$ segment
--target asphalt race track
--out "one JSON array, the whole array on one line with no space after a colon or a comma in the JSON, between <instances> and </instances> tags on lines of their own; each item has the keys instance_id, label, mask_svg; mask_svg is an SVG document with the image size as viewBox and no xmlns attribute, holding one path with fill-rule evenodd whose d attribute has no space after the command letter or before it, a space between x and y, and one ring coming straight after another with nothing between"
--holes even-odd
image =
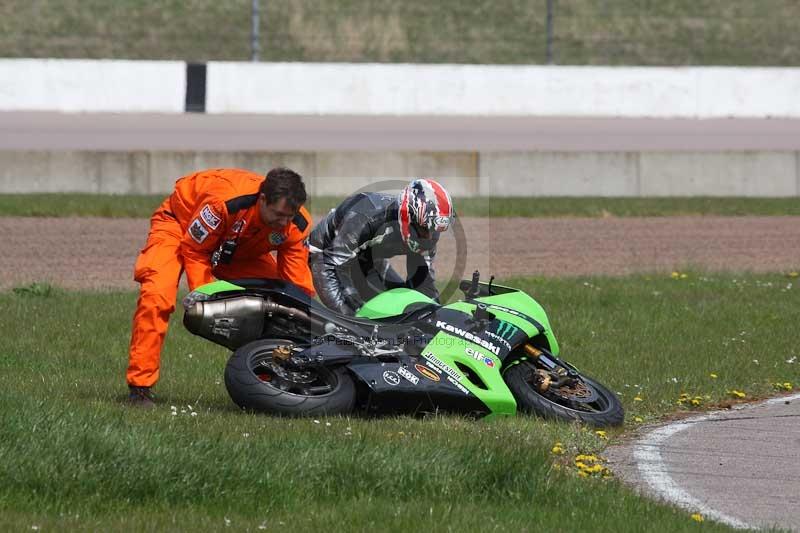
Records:
<instances>
[{"instance_id":1,"label":"asphalt race track","mask_svg":"<svg viewBox=\"0 0 800 533\"><path fill-rule=\"evenodd\" d=\"M628 444L611 448L606 453L611 469L621 478L644 492L681 506L693 513L698 512L707 519L720 521L734 527L743 529L775 527L800 531L800 402L800 393L763 402L706 414L641 431L641 435Z\"/></svg>"},{"instance_id":2,"label":"asphalt race track","mask_svg":"<svg viewBox=\"0 0 800 533\"><path fill-rule=\"evenodd\" d=\"M373 117L355 116L324 117L320 116L220 115L196 113L168 114L1 112L0 117L0 150L208 150L215 151L266 150L281 151L351 150L356 151L391 150L453 151L468 150L616 151L670 150L675 151L716 151L737 150L800 151L800 120L780 119L652 119L422 116L414 117L380 116Z\"/></svg>"}]
</instances>

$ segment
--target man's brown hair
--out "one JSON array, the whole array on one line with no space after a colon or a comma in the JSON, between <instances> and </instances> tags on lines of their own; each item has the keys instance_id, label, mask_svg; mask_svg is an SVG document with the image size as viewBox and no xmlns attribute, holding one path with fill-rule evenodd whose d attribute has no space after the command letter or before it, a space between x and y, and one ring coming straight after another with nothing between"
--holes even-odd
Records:
<instances>
[{"instance_id":1,"label":"man's brown hair","mask_svg":"<svg viewBox=\"0 0 800 533\"><path fill-rule=\"evenodd\" d=\"M279 167L271 170L267 173L266 178L262 183L260 187L260 193L265 195L267 204L272 204L278 202L281 198L285 198L288 205L293 209L297 209L306 202L307 196L302 177L297 173L285 167Z\"/></svg>"}]
</instances>

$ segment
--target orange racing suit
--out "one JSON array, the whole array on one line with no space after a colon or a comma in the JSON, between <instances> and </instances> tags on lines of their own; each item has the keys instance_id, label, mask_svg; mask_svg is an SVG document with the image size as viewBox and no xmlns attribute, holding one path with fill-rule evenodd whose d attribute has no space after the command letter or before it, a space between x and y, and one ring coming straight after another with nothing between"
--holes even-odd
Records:
<instances>
[{"instance_id":1,"label":"orange racing suit","mask_svg":"<svg viewBox=\"0 0 800 533\"><path fill-rule=\"evenodd\" d=\"M133 278L140 283L140 293L133 321L126 382L131 386L150 387L158 381L161 349L168 325L169 317L174 310L180 276L185 270L190 291L215 279L260 278L278 278L293 282L310 295L314 296L313 282L308 265L307 237L311 227L311 218L304 206L286 227L280 228L267 227L261 220L257 202L264 176L242 169L210 169L185 176L177 181L174 191L153 214L147 242L137 258ZM220 254L221 245L226 242L235 244L233 255ZM272 256L271 251L277 251L277 260Z\"/></svg>"}]
</instances>

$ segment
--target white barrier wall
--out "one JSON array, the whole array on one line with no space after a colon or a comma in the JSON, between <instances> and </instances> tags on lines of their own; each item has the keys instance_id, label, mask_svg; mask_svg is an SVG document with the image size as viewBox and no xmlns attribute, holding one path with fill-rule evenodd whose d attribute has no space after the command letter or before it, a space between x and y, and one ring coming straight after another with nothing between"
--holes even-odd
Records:
<instances>
[{"instance_id":1,"label":"white barrier wall","mask_svg":"<svg viewBox=\"0 0 800 533\"><path fill-rule=\"evenodd\" d=\"M800 117L800 69L796 68L656 67L586 67L461 65L258 63L212 63L208 63L208 98L206 108L209 113L348 115L406 115L585 117L664 118L737 118Z\"/></svg>"},{"instance_id":2,"label":"white barrier wall","mask_svg":"<svg viewBox=\"0 0 800 533\"><path fill-rule=\"evenodd\" d=\"M144 112L173 113L183 112L186 88L186 66L184 62L154 61L128 61L0 59L0 111L36 111L96 113L100 112L121 113L140 113Z\"/></svg>"},{"instance_id":3,"label":"white barrier wall","mask_svg":"<svg viewBox=\"0 0 800 533\"><path fill-rule=\"evenodd\" d=\"M208 62L205 109L210 113L264 114L269 115L456 116L620 117L625 118L800 118L800 68L667 67L596 67L460 65ZM186 66L185 62L161 61L0 59L0 111L110 112L115 113L145 112L174 113L184 111L186 92Z\"/></svg>"}]
</instances>

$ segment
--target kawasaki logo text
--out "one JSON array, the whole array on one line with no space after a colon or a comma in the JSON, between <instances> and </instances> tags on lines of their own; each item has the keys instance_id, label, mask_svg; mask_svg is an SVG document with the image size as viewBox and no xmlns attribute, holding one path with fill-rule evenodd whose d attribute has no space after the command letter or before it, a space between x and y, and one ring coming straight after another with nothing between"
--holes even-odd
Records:
<instances>
[{"instance_id":1,"label":"kawasaki logo text","mask_svg":"<svg viewBox=\"0 0 800 533\"><path fill-rule=\"evenodd\" d=\"M500 349L499 347L490 342L462 329L455 327L442 321L437 321L436 327L447 332L462 338L468 341L479 345L497 355L499 355Z\"/></svg>"}]
</instances>

